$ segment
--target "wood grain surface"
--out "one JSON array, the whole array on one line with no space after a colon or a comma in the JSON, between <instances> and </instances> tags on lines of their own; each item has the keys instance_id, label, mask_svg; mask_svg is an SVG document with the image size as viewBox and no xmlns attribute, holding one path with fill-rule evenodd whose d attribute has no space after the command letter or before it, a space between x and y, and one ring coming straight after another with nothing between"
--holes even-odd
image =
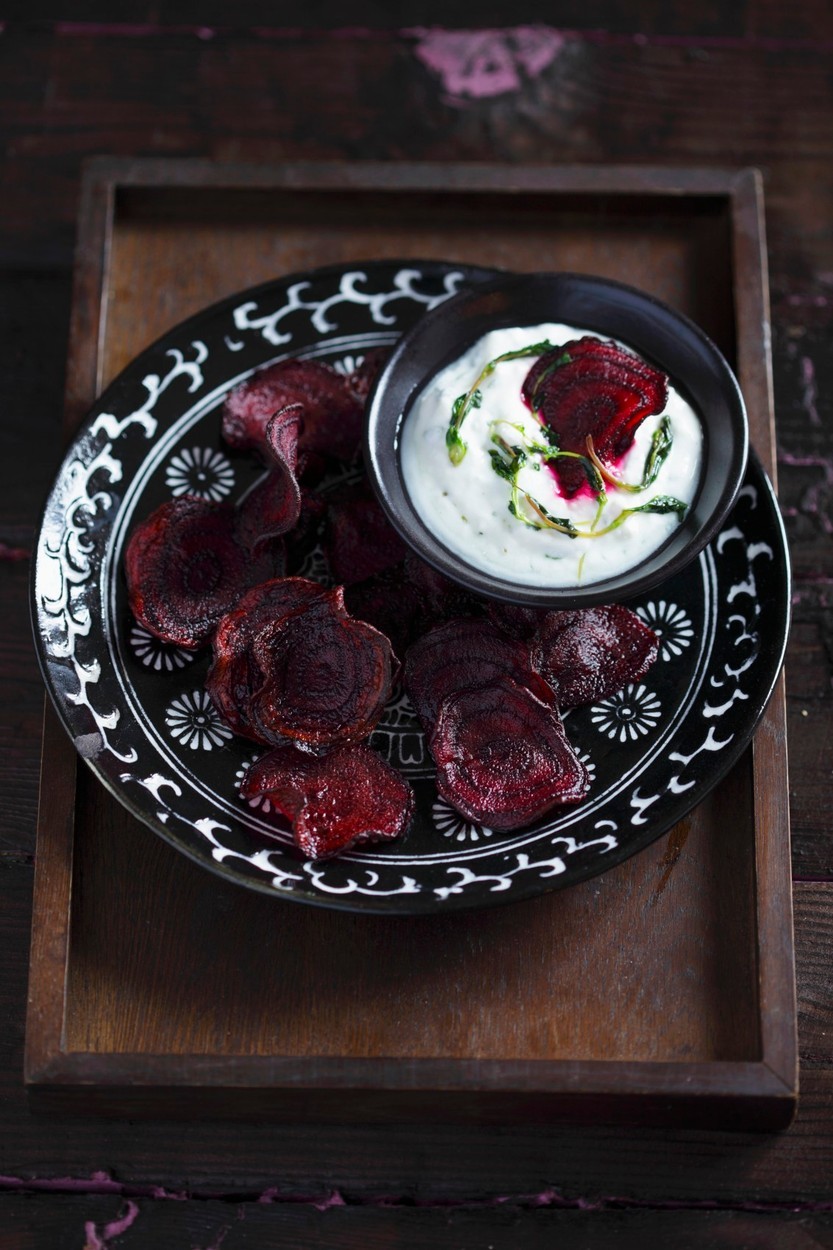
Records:
<instances>
[{"instance_id":1,"label":"wood grain surface","mask_svg":"<svg viewBox=\"0 0 833 1250\"><path fill-rule=\"evenodd\" d=\"M480 32L403 31L368 4L361 29L328 31L326 6L315 6L293 29L243 3L231 23L209 8L174 30L138 6L115 21L94 4L67 23L31 10L25 21L9 18L0 36L1 130L5 143L0 201L5 454L0 465L0 552L2 716L0 859L3 1029L0 1033L0 1247L69 1245L247 1245L439 1245L636 1244L795 1246L831 1244L833 1153L833 854L831 850L833 707L833 455L830 336L833 289L833 22L826 6L760 0L736 6L641 3L626 6L610 1L589 15L578 4L564 6L563 29L539 28L533 45L511 23L546 22L546 13L484 7ZM779 482L795 573L794 616L787 667L802 1093L798 1117L789 1132L768 1136L697 1130L400 1128L216 1123L129 1122L31 1115L21 1086L42 686L28 635L28 557L42 499L59 461L73 242L81 159L99 153L261 160L318 159L436 160L457 161L757 166L764 172L767 201Z\"/></svg>"},{"instance_id":2,"label":"wood grain surface","mask_svg":"<svg viewBox=\"0 0 833 1250\"><path fill-rule=\"evenodd\" d=\"M580 889L470 916L392 918L301 911L260 896L240 900L238 887L220 882L124 817L116 801L84 772L81 808L87 818L76 873L66 1040L67 1050L157 1054L361 1056L366 1058L595 1059L658 1061L753 1060L759 1056L753 937L751 839L721 839L727 812L746 820L743 771L730 777L687 821L677 836L677 864L669 871L675 849L665 841ZM182 976L172 975L171 946L187 955ZM612 918L629 936L618 946L611 945ZM648 977L634 951L643 951L657 973ZM254 934L258 934L256 958L244 960Z\"/></svg>"}]
</instances>

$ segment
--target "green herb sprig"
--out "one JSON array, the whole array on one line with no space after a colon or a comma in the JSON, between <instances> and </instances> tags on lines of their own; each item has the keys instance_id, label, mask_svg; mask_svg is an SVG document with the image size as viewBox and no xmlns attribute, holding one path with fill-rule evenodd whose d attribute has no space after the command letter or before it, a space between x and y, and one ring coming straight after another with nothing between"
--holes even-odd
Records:
<instances>
[{"instance_id":1,"label":"green herb sprig","mask_svg":"<svg viewBox=\"0 0 833 1250\"><path fill-rule=\"evenodd\" d=\"M510 485L509 511L518 521L535 530L554 529L570 537L600 538L617 529L636 513L676 513L681 522L689 506L673 496L658 496L637 507L625 509L607 526L598 528L607 500L605 482L627 492L643 491L655 482L672 446L673 440L670 418L666 415L653 435L640 483L627 483L611 471L596 454L591 434L586 439L587 454L561 450L555 434L544 422L541 426L542 441L531 439L522 425L500 419L490 422L491 440L495 447L488 452L493 470ZM562 457L580 460L597 502L596 514L588 529L576 526L570 519L553 516L540 501L519 485L520 470L535 454L545 463L553 463ZM554 350L553 344L546 340L498 356L486 364L468 391L454 401L445 441L452 464L459 465L466 455L467 445L459 432L467 415L483 403L482 385L501 362L543 354ZM536 412L536 401L545 377L572 359L566 351L549 365L537 382L530 407ZM497 431L500 425L520 434L520 442L510 441Z\"/></svg>"},{"instance_id":2,"label":"green herb sprig","mask_svg":"<svg viewBox=\"0 0 833 1250\"><path fill-rule=\"evenodd\" d=\"M623 510L610 524L601 529L597 528L608 499L605 489L604 467L596 458L560 450L551 442L545 444L529 438L520 425L498 419L490 423L491 440L496 446L489 451L492 469L511 485L511 493L507 508L516 519L532 529L555 529L572 537L598 538L610 533L621 526L630 516L639 513L676 514L681 522L689 506L673 496L657 496L641 505ZM545 462L553 462L561 458L573 458L581 461L597 499L597 512L589 528L578 527L568 518L555 517L529 492L519 486L519 472L535 453ZM497 430L501 425L520 432L521 444L507 441ZM643 489L653 481L659 469L651 467L652 476L638 488ZM667 442L670 447L670 429L667 433ZM646 469L645 480L650 476ZM588 440L592 451L592 440Z\"/></svg>"},{"instance_id":3,"label":"green herb sprig","mask_svg":"<svg viewBox=\"0 0 833 1250\"><path fill-rule=\"evenodd\" d=\"M551 444L546 446L529 439L521 426L499 420L491 423L491 441L497 446L489 454L494 471L510 484L511 492L508 509L515 518L527 526L536 530L553 529L572 537L578 537L579 531L570 519L553 516L531 493L520 488L518 479L521 468L528 462L530 454L539 454L544 459L555 459L561 456L576 456L577 453L560 452ZM509 443L496 429L502 424L520 432L524 446ZM523 506L524 502L533 515L529 516ZM587 464L591 472L595 472L591 463ZM603 484L599 478L599 484L603 492Z\"/></svg>"},{"instance_id":4,"label":"green herb sprig","mask_svg":"<svg viewBox=\"0 0 833 1250\"><path fill-rule=\"evenodd\" d=\"M537 379L531 399L531 407L533 411L538 412L540 408L538 401L538 397L547 378L557 369L571 362L574 358L567 352L565 352L546 367Z\"/></svg>"},{"instance_id":5,"label":"green herb sprig","mask_svg":"<svg viewBox=\"0 0 833 1250\"><path fill-rule=\"evenodd\" d=\"M450 459L454 465L459 465L465 456L467 449L467 445L460 435L460 429L470 410L481 407L483 398L481 388L482 384L495 370L499 363L532 356L540 356L554 348L548 340L501 354L486 364L467 392L456 399L453 404L450 422L446 434L446 444Z\"/></svg>"},{"instance_id":6,"label":"green herb sprig","mask_svg":"<svg viewBox=\"0 0 833 1250\"><path fill-rule=\"evenodd\" d=\"M602 529L586 531L581 531L582 537L595 538L602 537L617 529L631 516L638 513L648 513L663 514L676 513L680 523L683 519L688 508L686 503L672 496L657 496L641 505L630 509L625 509L608 525Z\"/></svg>"},{"instance_id":7,"label":"green herb sprig","mask_svg":"<svg viewBox=\"0 0 833 1250\"><path fill-rule=\"evenodd\" d=\"M622 490L634 493L644 490L654 483L673 445L673 438L670 417L666 414L652 437L643 472L642 480L637 483L628 483L613 473L600 459L593 444L592 435L588 434L586 440L587 454L604 480Z\"/></svg>"}]
</instances>

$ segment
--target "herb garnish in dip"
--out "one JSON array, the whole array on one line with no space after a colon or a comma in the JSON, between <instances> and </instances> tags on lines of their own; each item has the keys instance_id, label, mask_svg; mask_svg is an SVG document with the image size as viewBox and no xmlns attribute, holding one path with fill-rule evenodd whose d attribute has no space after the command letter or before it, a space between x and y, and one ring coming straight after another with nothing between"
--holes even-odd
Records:
<instances>
[{"instance_id":1,"label":"herb garnish in dip","mask_svg":"<svg viewBox=\"0 0 833 1250\"><path fill-rule=\"evenodd\" d=\"M402 424L401 469L412 502L437 538L474 567L522 585L568 587L594 583L636 566L665 541L685 514L697 490L702 459L703 432L697 414L661 371L621 344L571 326L556 323L491 331L427 383Z\"/></svg>"}]
</instances>

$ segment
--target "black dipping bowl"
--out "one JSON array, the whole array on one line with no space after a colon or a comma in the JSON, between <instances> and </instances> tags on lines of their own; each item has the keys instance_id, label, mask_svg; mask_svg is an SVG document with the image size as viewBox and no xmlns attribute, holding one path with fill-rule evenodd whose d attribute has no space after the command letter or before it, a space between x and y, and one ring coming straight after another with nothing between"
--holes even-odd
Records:
<instances>
[{"instance_id":1,"label":"black dipping bowl","mask_svg":"<svg viewBox=\"0 0 833 1250\"><path fill-rule=\"evenodd\" d=\"M550 608L572 608L628 598L650 589L685 568L718 533L742 484L748 453L748 428L744 403L735 377L719 350L695 324L653 297L620 283L585 275L564 273L523 275L508 274L453 297L426 314L401 340L378 378L368 405L364 449L367 472L384 511L407 545L441 573L478 594L503 601ZM425 525L411 502L402 478L398 448L401 428L420 389L489 330L559 321L622 341L669 375L672 384L695 408L705 429L703 463L698 491L682 522L660 548L628 571L583 587L547 588L518 584L478 569L447 548Z\"/></svg>"}]
</instances>

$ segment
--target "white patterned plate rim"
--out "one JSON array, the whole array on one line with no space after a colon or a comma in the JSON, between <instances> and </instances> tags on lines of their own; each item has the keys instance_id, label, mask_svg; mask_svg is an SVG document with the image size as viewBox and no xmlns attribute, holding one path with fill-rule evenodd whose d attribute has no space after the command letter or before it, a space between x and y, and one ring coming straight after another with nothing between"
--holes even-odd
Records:
<instances>
[{"instance_id":1,"label":"white patterned plate rim","mask_svg":"<svg viewBox=\"0 0 833 1250\"><path fill-rule=\"evenodd\" d=\"M493 272L431 261L387 261L332 267L282 278L221 302L175 328L137 358L104 393L67 452L44 511L33 578L33 608L38 651L48 688L81 756L127 808L178 849L225 878L273 895L332 908L406 914L495 905L567 886L617 865L650 843L688 813L736 761L751 739L783 661L789 618L789 568L784 532L771 487L754 456L735 509L723 530L692 568L631 605L661 637L661 658L643 680L598 705L569 715L568 733L592 774L589 799L521 831L499 833L464 820L438 798L423 736L406 697L397 691L371 741L415 786L418 813L411 833L398 843L359 850L320 864L303 860L293 848L287 828L265 804L247 805L236 792L242 772L258 751L224 727L202 688L208 659L160 644L133 621L126 606L121 556L132 526L164 500L189 492L217 500L241 498L258 477L253 462L223 447L218 417L225 392L255 369L286 356L307 355L349 371L370 347L391 345L427 309ZM311 548L300 573L326 575L321 551Z\"/></svg>"}]
</instances>

